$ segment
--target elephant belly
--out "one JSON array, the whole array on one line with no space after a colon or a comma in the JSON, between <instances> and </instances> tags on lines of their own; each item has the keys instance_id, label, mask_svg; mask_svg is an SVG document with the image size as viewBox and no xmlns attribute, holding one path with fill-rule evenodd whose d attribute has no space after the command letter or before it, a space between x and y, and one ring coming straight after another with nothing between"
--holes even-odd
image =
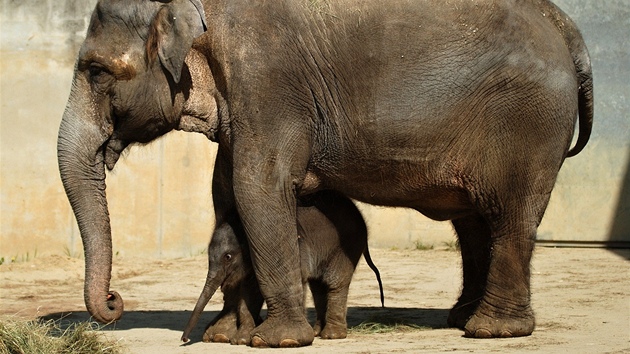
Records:
<instances>
[{"instance_id":1,"label":"elephant belly","mask_svg":"<svg viewBox=\"0 0 630 354\"><path fill-rule=\"evenodd\" d=\"M351 198L371 204L378 205L398 207L406 207L414 209L426 216L434 220L441 221L457 219L466 216L473 212L472 205L468 198L468 193L463 189L445 188L428 187L410 191L402 191L382 190L378 194L372 191L355 191L356 194L348 194Z\"/></svg>"},{"instance_id":2,"label":"elephant belly","mask_svg":"<svg viewBox=\"0 0 630 354\"><path fill-rule=\"evenodd\" d=\"M473 212L473 205L470 198L470 194L465 185L460 181L464 180L454 174L446 176L444 170L438 172L425 166L411 166L406 163L396 167L392 161L380 164L373 164L367 163L355 165L348 165L339 169L342 173L326 174L309 172L312 181L317 180L319 189L331 189L336 190L355 200L375 205L412 208L435 220L450 220L462 217Z\"/></svg>"}]
</instances>

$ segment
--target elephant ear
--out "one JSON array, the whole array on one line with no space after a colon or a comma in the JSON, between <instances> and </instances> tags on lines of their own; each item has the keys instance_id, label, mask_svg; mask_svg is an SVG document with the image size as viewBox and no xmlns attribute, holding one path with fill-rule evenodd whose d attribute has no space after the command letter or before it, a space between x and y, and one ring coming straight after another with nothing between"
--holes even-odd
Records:
<instances>
[{"instance_id":1,"label":"elephant ear","mask_svg":"<svg viewBox=\"0 0 630 354\"><path fill-rule=\"evenodd\" d=\"M153 60L157 54L162 65L171 75L176 83L179 83L185 58L192 46L194 39L204 33L207 29L203 7L199 0L174 0L168 5L161 7L153 22L147 44L147 52L149 60Z\"/></svg>"}]
</instances>

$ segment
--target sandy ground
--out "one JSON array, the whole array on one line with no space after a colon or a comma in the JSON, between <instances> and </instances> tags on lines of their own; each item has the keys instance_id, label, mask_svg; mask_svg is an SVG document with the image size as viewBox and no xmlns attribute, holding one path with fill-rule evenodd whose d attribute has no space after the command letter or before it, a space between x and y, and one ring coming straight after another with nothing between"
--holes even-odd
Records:
<instances>
[{"instance_id":1,"label":"sandy ground","mask_svg":"<svg viewBox=\"0 0 630 354\"><path fill-rule=\"evenodd\" d=\"M385 292L385 308L380 307L377 284L371 271L362 260L353 279L349 297L348 322L350 327L366 321L387 323L394 321L423 327L410 331L364 334L351 332L347 339L332 341L316 339L311 347L291 349L265 349L264 353L280 351L284 353L319 353L323 352L352 353L517 352L532 353L630 353L630 250L613 252L601 249L538 248L533 261L532 301L537 317L537 327L533 335L524 338L481 340L464 338L459 330L446 328L447 311L455 303L461 284L459 252L446 250L396 250L372 249L372 256L382 275ZM221 309L219 293L209 304L188 345L182 345L178 339L204 282L206 261L204 255L191 258L168 260L118 258L114 260L112 288L119 291L125 301L125 313L121 321L102 329L105 334L120 341L132 353L258 353L261 349L200 342L203 328ZM0 316L63 318L63 323L89 320L82 298L84 265L81 259L58 256L46 256L27 262L0 265ZM312 304L308 314L313 318Z\"/></svg>"}]
</instances>

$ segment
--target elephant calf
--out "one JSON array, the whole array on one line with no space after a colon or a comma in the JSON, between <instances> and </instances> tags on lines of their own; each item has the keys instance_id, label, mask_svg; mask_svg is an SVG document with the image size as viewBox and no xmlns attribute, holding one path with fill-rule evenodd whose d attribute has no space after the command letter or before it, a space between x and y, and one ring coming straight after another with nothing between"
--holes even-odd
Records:
<instances>
[{"instance_id":1,"label":"elephant calf","mask_svg":"<svg viewBox=\"0 0 630 354\"><path fill-rule=\"evenodd\" d=\"M325 339L345 338L347 333L346 313L348 289L355 269L362 254L370 268L375 272L378 282L383 306L383 290L379 272L371 260L367 245L367 229L361 214L351 200L340 194L329 191L324 191L302 200L297 209L298 232L302 281L305 288L307 282L313 295L317 317L313 330L315 335ZM209 268L205 285L182 336L182 340L186 342L202 311L219 286L224 294L224 309L207 327L203 337L204 341L227 342L234 344L250 344L250 331L263 321L258 317L264 301L254 273L243 226L237 213L233 212L225 221L217 225L208 249Z\"/></svg>"}]
</instances>

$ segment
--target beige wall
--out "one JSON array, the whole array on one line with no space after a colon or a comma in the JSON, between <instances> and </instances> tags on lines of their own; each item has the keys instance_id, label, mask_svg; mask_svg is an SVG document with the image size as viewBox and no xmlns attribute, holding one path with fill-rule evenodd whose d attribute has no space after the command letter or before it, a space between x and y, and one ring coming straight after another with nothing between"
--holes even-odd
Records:
<instances>
[{"instance_id":1,"label":"beige wall","mask_svg":"<svg viewBox=\"0 0 630 354\"><path fill-rule=\"evenodd\" d=\"M69 91L74 60L94 1L72 0L27 0L19 2L3 0L0 18L0 164L0 256L6 259L32 257L33 253L80 255L82 251L78 230L60 182L56 161L56 139L58 127ZM595 12L583 11L579 1L564 0L568 13L583 22L589 31L583 30L592 53L596 78L596 124L592 141L583 153L565 162L540 232L540 239L568 241L630 241L628 156L630 135L628 113L628 44L604 41L605 34L623 25L614 21L627 15L629 6L621 2L611 2L610 17L588 17ZM107 179L114 245L114 251L123 256L150 256L183 257L199 253L205 248L213 227L210 183L216 146L200 135L175 132L145 147L133 147L121 160ZM372 247L414 247L414 242L438 246L455 239L450 224L431 221L411 210L381 208L361 205L369 225ZM623 54L611 58L607 48ZM591 0L583 6L596 6L596 0Z\"/></svg>"}]
</instances>

